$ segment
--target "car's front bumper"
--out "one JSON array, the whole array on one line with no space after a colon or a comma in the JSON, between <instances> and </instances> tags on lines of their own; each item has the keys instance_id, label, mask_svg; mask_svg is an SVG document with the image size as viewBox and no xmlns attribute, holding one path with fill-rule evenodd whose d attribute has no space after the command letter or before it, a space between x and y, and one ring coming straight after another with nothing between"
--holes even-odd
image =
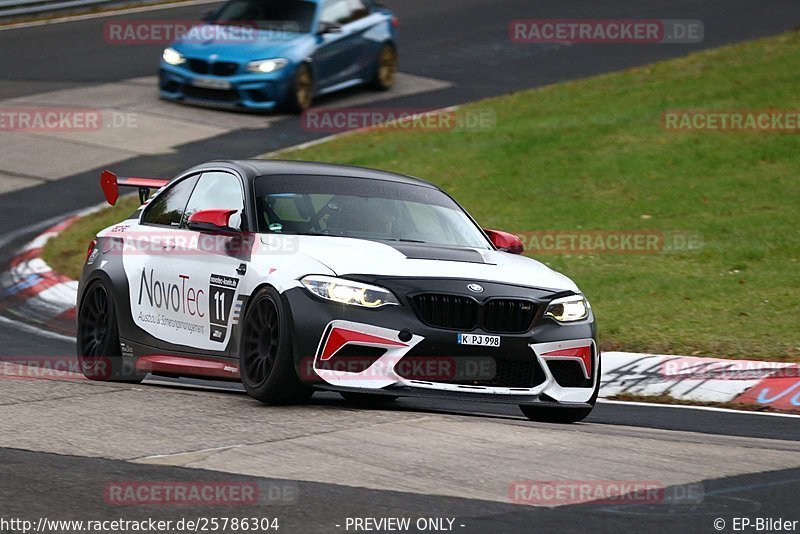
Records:
<instances>
[{"instance_id":1,"label":"car's front bumper","mask_svg":"<svg viewBox=\"0 0 800 534\"><path fill-rule=\"evenodd\" d=\"M337 304L317 298L302 288L293 288L284 293L291 316L296 367L303 381L320 389L369 392L380 394L476 399L519 404L555 404L581 407L591 402L599 379L599 357L593 316L576 324L564 325L537 315L532 327L527 332L516 334L498 334L474 328L470 333L500 336L500 348L468 346L458 343L458 330L433 327L423 322L407 297L408 293L450 291L467 285L469 281L445 280L385 280L368 280L392 289L403 304L375 310ZM487 290L478 300L515 297L533 300L540 310L553 296L552 292L480 282ZM586 346L591 356L583 359L569 356L570 352Z\"/></svg>"},{"instance_id":2,"label":"car's front bumper","mask_svg":"<svg viewBox=\"0 0 800 534\"><path fill-rule=\"evenodd\" d=\"M290 86L289 67L273 74L239 74L231 76L218 76L194 73L186 67L169 65L162 61L159 73L159 93L164 99L189 102L217 107L254 109L267 111L275 108L283 101ZM197 79L210 80L221 85L219 89L197 86Z\"/></svg>"}]
</instances>

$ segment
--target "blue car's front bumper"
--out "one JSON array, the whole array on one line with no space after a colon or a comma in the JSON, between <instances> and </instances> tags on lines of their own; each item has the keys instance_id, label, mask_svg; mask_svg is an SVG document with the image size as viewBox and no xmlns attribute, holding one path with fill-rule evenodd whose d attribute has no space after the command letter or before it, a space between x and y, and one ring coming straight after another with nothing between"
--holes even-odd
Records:
<instances>
[{"instance_id":1,"label":"blue car's front bumper","mask_svg":"<svg viewBox=\"0 0 800 534\"><path fill-rule=\"evenodd\" d=\"M291 68L287 67L276 73L266 74L255 74L251 73L228 76L218 76L195 73L182 66L173 66L162 61L159 72L159 84L160 94L163 98L225 107L271 110L284 100L291 84ZM201 87L196 84L195 79L212 80L228 87L216 88Z\"/></svg>"}]
</instances>

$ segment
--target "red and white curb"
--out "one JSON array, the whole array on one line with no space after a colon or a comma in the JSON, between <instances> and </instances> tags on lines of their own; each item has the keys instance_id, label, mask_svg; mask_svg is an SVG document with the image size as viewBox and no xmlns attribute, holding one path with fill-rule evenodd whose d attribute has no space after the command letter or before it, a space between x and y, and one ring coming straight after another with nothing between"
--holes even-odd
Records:
<instances>
[{"instance_id":1,"label":"red and white curb","mask_svg":"<svg viewBox=\"0 0 800 534\"><path fill-rule=\"evenodd\" d=\"M103 208L99 206L72 215L43 232L17 252L8 263L5 271L0 274L0 307L4 314L27 326L34 326L51 333L70 336L74 335L75 316L78 282L52 269L40 256L47 241L56 237L78 219Z\"/></svg>"},{"instance_id":2,"label":"red and white curb","mask_svg":"<svg viewBox=\"0 0 800 534\"><path fill-rule=\"evenodd\" d=\"M747 360L738 360L685 356L644 354L620 352L603 352L600 397L611 397L622 394L646 396L668 395L675 399L704 403L731 403L749 405L759 408L787 411L800 413L800 364L794 363Z\"/></svg>"},{"instance_id":3,"label":"red and white curb","mask_svg":"<svg viewBox=\"0 0 800 534\"><path fill-rule=\"evenodd\" d=\"M603 352L600 398L607 398L622 394L631 394L643 396L667 395L680 400L703 403L738 403L760 408L800 413L800 364L793 363L618 352ZM48 240L55 238L76 220L103 207L98 206L72 216L45 231L24 247L12 258L6 271L0 274L0 305L6 313L25 325L37 327L42 331L74 337L76 302L78 282L56 272L39 256Z\"/></svg>"}]
</instances>

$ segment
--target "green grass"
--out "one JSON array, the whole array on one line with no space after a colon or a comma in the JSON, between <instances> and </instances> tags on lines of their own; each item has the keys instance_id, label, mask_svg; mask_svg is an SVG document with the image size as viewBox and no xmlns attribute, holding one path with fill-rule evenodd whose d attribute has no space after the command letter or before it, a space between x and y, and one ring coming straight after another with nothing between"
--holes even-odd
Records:
<instances>
[{"instance_id":1,"label":"green grass","mask_svg":"<svg viewBox=\"0 0 800 534\"><path fill-rule=\"evenodd\" d=\"M73 279L79 279L84 264L89 243L99 231L125 219L139 207L138 195L121 197L115 207L109 207L84 218L79 219L57 237L48 241L43 250L42 257L47 263L57 271Z\"/></svg>"},{"instance_id":2,"label":"green grass","mask_svg":"<svg viewBox=\"0 0 800 534\"><path fill-rule=\"evenodd\" d=\"M467 108L495 111L497 126L487 131L375 131L344 136L324 144L280 155L285 159L315 160L375 167L422 177L448 190L486 227L519 232L543 230L649 230L696 233L704 241L701 250L645 255L542 255L536 257L573 278L591 300L597 316L601 343L604 348L728 357L800 361L800 286L798 272L800 265L800 137L796 134L753 132L668 132L661 127L661 113L668 109L800 109L800 33L794 32L777 37L734 45L644 67L477 102ZM69 245L48 245L44 256L57 268L74 275L92 231L114 222L109 214L101 214L105 221L72 227L58 242L84 231L74 243L81 253L70 254Z\"/></svg>"}]
</instances>

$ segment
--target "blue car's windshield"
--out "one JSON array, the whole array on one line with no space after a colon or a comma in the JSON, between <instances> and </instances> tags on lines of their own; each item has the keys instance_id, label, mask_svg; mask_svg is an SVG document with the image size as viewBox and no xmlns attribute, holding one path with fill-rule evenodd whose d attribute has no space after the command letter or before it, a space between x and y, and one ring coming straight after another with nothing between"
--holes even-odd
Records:
<instances>
[{"instance_id":1,"label":"blue car's windshield","mask_svg":"<svg viewBox=\"0 0 800 534\"><path fill-rule=\"evenodd\" d=\"M292 32L307 33L311 31L316 7L315 3L303 0L229 0L214 13L208 17L206 21L224 24L234 24L238 22L249 25L255 24L259 28Z\"/></svg>"}]
</instances>

